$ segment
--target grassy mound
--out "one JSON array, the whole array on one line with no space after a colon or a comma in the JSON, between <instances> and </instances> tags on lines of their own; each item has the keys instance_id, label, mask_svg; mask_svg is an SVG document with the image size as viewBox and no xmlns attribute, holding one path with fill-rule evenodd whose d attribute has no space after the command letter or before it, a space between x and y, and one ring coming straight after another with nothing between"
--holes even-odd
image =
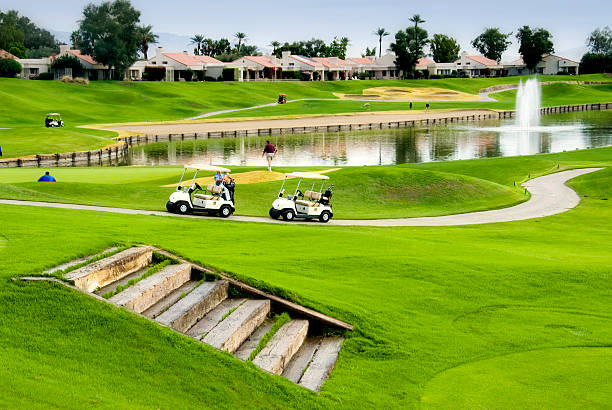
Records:
<instances>
[{"instance_id":1,"label":"grassy mound","mask_svg":"<svg viewBox=\"0 0 612 410\"><path fill-rule=\"evenodd\" d=\"M375 167L345 168L329 173L331 179L327 183L335 184L333 202L335 217L345 219L394 218L451 214L510 206L527 198L518 190L473 177L394 166ZM44 184L35 182L41 172L37 169L9 169L0 176L0 197L4 198L90 204L140 209L165 210L166 201L175 188L164 188L163 185L177 183L183 168L173 167L125 167L119 168L97 167L93 168L59 168L52 171L58 183ZM267 216L272 202L276 197L281 185L280 181L238 185L236 190L237 215ZM297 180L289 180L285 186L287 193L295 191ZM304 180L299 189L303 192L312 188L312 181ZM239 176L241 171L246 173L252 168L234 168L235 174ZM320 190L320 182L316 182L314 189Z\"/></svg>"}]
</instances>

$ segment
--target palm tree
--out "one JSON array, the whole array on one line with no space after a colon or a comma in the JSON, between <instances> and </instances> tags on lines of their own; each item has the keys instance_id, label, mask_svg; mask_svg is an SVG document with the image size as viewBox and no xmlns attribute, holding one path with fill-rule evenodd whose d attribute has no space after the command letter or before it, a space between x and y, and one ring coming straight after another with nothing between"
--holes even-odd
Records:
<instances>
[{"instance_id":1,"label":"palm tree","mask_svg":"<svg viewBox=\"0 0 612 410\"><path fill-rule=\"evenodd\" d=\"M272 54L276 55L277 50L281 45L281 43L277 41L273 41L269 44L272 48L273 46L273 50Z\"/></svg>"},{"instance_id":2,"label":"palm tree","mask_svg":"<svg viewBox=\"0 0 612 410\"><path fill-rule=\"evenodd\" d=\"M234 34L235 37L238 41L237 48L237 52L240 53L241 45L242 47L242 42L244 41L246 42L247 35L245 33L241 32L238 32Z\"/></svg>"},{"instance_id":3,"label":"palm tree","mask_svg":"<svg viewBox=\"0 0 612 410\"><path fill-rule=\"evenodd\" d=\"M202 50L205 39L204 35L198 34L197 34L190 38L191 42L189 43L192 44L196 45L195 52L196 55L200 55L202 52Z\"/></svg>"},{"instance_id":4,"label":"palm tree","mask_svg":"<svg viewBox=\"0 0 612 410\"><path fill-rule=\"evenodd\" d=\"M381 57L382 45L382 41L383 37L387 36L391 33L389 33L383 28L378 28L377 30L372 33L377 36L378 36L379 40L379 57Z\"/></svg>"},{"instance_id":5,"label":"palm tree","mask_svg":"<svg viewBox=\"0 0 612 410\"><path fill-rule=\"evenodd\" d=\"M139 26L138 28L139 44L139 48L143 55L145 60L148 60L148 52L149 44L157 43L158 36L152 32L152 28L151 24L146 26Z\"/></svg>"},{"instance_id":6,"label":"palm tree","mask_svg":"<svg viewBox=\"0 0 612 410\"><path fill-rule=\"evenodd\" d=\"M78 31L74 31L71 34L72 49L79 49L79 44L81 39L80 34Z\"/></svg>"},{"instance_id":7,"label":"palm tree","mask_svg":"<svg viewBox=\"0 0 612 410\"><path fill-rule=\"evenodd\" d=\"M415 14L412 18L409 19L409 21L414 22L415 26L414 34L415 36L415 41L417 41L417 30L418 24L426 22L424 21L426 20L422 20L419 14Z\"/></svg>"}]
</instances>

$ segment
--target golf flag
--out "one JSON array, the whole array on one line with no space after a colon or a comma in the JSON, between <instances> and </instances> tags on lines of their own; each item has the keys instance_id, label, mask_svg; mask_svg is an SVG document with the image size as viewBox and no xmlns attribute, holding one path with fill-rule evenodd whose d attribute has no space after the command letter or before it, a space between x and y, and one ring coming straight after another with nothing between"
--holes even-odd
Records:
<instances>
[{"instance_id":1,"label":"golf flag","mask_svg":"<svg viewBox=\"0 0 612 410\"><path fill-rule=\"evenodd\" d=\"M2 157L2 150L0 145L0 157Z\"/></svg>"}]
</instances>

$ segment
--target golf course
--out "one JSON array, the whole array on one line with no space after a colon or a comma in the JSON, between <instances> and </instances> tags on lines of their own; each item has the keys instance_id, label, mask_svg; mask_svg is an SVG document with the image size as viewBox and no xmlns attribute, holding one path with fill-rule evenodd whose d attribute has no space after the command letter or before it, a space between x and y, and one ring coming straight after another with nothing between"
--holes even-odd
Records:
<instances>
[{"instance_id":1,"label":"golf course","mask_svg":"<svg viewBox=\"0 0 612 410\"><path fill-rule=\"evenodd\" d=\"M0 169L0 199L103 207L158 212L152 215L34 206L19 202L0 204L0 375L1 408L95 407L104 408L470 408L609 408L612 398L612 276L612 206L612 146L600 146L538 154L369 166L278 165L269 173L263 163L230 166L236 184L236 217L177 217L163 212L183 173L183 165L114 166ZM479 98L480 89L524 81L526 77L468 79L259 83L169 83L93 81L87 85L0 78L0 143L4 158L95 149L115 144L116 131L105 129L130 124L187 124L237 120L258 121L324 116L409 113L409 100L387 99L390 89L416 95L410 115L426 115L444 110L514 110L517 90L510 88L489 95L494 101ZM294 303L353 325L354 331L340 331L345 338L335 366L318 394L144 317L53 281L22 281L20 277L52 276L63 280L62 274L46 274L47 269L112 248L148 244ZM590 168L565 183L577 196L576 205L550 216L506 222L445 226L345 226L315 222L305 224L248 222L237 217L266 217L287 172L306 171L328 176L333 184L334 219L353 221L444 216L505 209L530 202L529 184L534 178ZM609 75L548 76L542 90L542 107L612 102L612 86ZM43 120L47 112L60 112L67 127L44 129ZM610 113L601 111L598 124L585 127L590 132L608 132ZM285 92L290 103L223 113L218 112L268 104ZM457 95L457 101L437 100L426 113L424 96ZM197 173L199 185L214 184L212 171ZM54 183L35 182L47 170L58 180ZM286 180L286 192L294 193L297 179ZM378 95L366 103L357 95ZM190 182L195 173L189 169L183 177ZM566 81L584 81L604 84L570 84ZM208 113L218 114L198 119L188 119Z\"/></svg>"}]
</instances>

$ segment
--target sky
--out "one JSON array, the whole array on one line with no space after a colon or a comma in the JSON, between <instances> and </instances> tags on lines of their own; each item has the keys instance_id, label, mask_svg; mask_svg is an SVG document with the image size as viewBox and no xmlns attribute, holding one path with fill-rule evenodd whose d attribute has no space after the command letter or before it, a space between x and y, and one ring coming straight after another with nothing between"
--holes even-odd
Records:
<instances>
[{"instance_id":1,"label":"sky","mask_svg":"<svg viewBox=\"0 0 612 410\"><path fill-rule=\"evenodd\" d=\"M271 50L269 43L274 40L282 42L320 38L328 42L335 36L351 39L348 56L359 56L368 47L378 47L378 38L371 33L381 26L392 34L383 40L383 52L387 50L396 32L407 27L411 16L418 13L426 21L423 25L430 35L441 33L455 37L466 52L476 53L469 43L487 27L498 27L504 32L515 32L521 26L543 27L552 33L556 52L573 53L584 50L587 36L594 28L612 25L612 0L582 0L578 2L563 0L522 0L468 3L455 0L419 1L391 0L315 0L296 2L280 1L276 2L235 0L231 1L187 0L175 3L164 0L131 0L134 7L141 11L141 23L152 25L155 33L169 33L190 37L197 33L212 38L224 37L234 41L233 33L240 31L248 35L247 43L256 45L264 52ZM0 10L16 9L44 28L57 31L70 32L76 29L84 6L92 0L56 0L52 2L37 0L0 0ZM182 39L171 44L160 44L172 51L192 50L186 43L180 50ZM502 60L508 60L518 55L518 47L513 34L513 43Z\"/></svg>"}]
</instances>

